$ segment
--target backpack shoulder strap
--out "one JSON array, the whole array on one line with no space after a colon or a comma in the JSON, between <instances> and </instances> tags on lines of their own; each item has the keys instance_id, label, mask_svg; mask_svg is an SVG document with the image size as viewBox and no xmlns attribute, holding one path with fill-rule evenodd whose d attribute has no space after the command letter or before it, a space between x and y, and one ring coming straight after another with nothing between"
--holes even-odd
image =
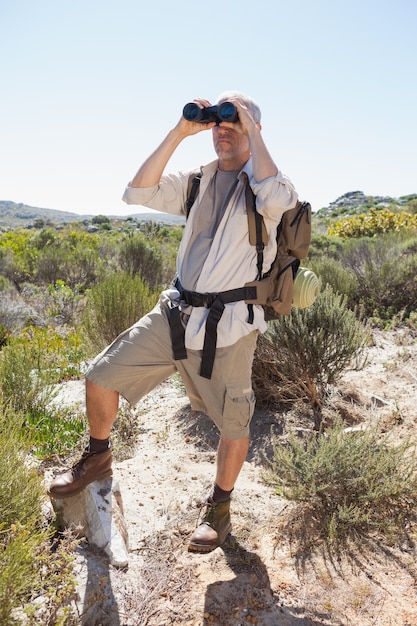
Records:
<instances>
[{"instance_id":1,"label":"backpack shoulder strap","mask_svg":"<svg viewBox=\"0 0 417 626\"><path fill-rule=\"evenodd\" d=\"M256 246L257 254L257 262L258 280L262 279L263 255L263 251L268 241L268 237L263 218L256 210L256 197L251 188L249 182L247 175L245 176L245 190L246 206L248 223L249 243L254 246Z\"/></svg>"},{"instance_id":2,"label":"backpack shoulder strap","mask_svg":"<svg viewBox=\"0 0 417 626\"><path fill-rule=\"evenodd\" d=\"M197 171L190 175L188 182L187 192L186 207L185 205L186 213L186 218L188 218L191 208L194 203L198 193L202 174L201 171Z\"/></svg>"}]
</instances>

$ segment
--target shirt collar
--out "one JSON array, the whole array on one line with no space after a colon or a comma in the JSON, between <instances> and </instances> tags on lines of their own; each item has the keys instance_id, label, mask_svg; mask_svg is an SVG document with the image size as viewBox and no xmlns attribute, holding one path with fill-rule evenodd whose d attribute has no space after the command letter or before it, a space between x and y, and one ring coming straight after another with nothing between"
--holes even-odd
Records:
<instances>
[{"instance_id":1,"label":"shirt collar","mask_svg":"<svg viewBox=\"0 0 417 626\"><path fill-rule=\"evenodd\" d=\"M213 175L217 169L218 165L218 161L217 159L207 164L200 167L203 174L205 173L209 175ZM252 158L250 157L243 167L241 171L239 172L238 177L240 180L242 177L242 173L245 173L250 180L252 176Z\"/></svg>"}]
</instances>

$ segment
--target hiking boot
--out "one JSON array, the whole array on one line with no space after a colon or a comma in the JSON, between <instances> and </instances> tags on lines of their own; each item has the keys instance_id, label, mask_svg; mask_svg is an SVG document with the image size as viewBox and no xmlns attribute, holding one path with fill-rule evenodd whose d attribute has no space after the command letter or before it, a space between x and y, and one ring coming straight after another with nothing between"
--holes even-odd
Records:
<instances>
[{"instance_id":1,"label":"hiking boot","mask_svg":"<svg viewBox=\"0 0 417 626\"><path fill-rule=\"evenodd\" d=\"M68 471L56 477L51 483L48 490L48 495L55 498L64 498L76 495L80 492L90 483L94 481L104 481L112 475L112 471L111 467L112 461L112 451L110 448L98 453L90 453L87 448L82 455L80 460Z\"/></svg>"},{"instance_id":2,"label":"hiking boot","mask_svg":"<svg viewBox=\"0 0 417 626\"><path fill-rule=\"evenodd\" d=\"M211 551L223 544L227 536L231 530L230 513L230 497L226 502L216 503L210 498L206 504L206 509L203 520L191 537L188 550L206 553Z\"/></svg>"}]
</instances>

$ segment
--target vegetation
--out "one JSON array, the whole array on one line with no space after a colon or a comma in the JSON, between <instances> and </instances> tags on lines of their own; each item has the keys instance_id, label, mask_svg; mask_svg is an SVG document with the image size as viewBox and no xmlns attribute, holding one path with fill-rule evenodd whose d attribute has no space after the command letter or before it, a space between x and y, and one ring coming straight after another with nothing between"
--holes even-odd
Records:
<instances>
[{"instance_id":1,"label":"vegetation","mask_svg":"<svg viewBox=\"0 0 417 626\"><path fill-rule=\"evenodd\" d=\"M376 325L387 327L396 319L400 318L405 322L415 322L415 304L417 297L416 269L417 265L417 232L413 229L392 230L372 237L339 238L331 237L327 247L323 241L323 237L314 239L308 265L320 276L323 286L330 285L334 291L347 297L346 304L350 309L360 311L361 315L371 320Z\"/></svg>"},{"instance_id":2,"label":"vegetation","mask_svg":"<svg viewBox=\"0 0 417 626\"><path fill-rule=\"evenodd\" d=\"M74 592L68 548L73 545L71 537L57 539L53 524L42 516L43 487L33 465L56 455L64 457L84 445L85 419L76 408L64 409L54 402L57 383L82 376L86 361L154 306L161 288L167 286L175 273L175 258L182 232L182 225L169 227L151 222L139 224L132 219L117 223L104 216L96 216L93 229L81 222L55 226L46 218L39 218L31 229L18 228L0 234L0 624L19 623L18 613L28 615L28 623L71 624L69 603ZM412 515L416 502L416 466L409 441L395 448L377 428L347 435L340 417L324 430L322 414L331 390L347 368L362 368L371 325L386 327L399 323L416 326L417 268L416 195L401 199L401 207L374 208L370 200L363 215L343 212L315 216L316 231L307 262L321 279L322 291L315 305L269 323L268 332L260 338L254 364L254 387L259 405L289 409L295 402L302 405L311 420L311 435L301 440L291 436L285 443L273 436L273 454L264 478L277 492L307 508L323 531L321 535L334 543L355 533L378 532L394 535ZM128 408L120 411L115 427L114 448L123 459L135 445L139 425ZM39 594L46 599L40 610L30 601Z\"/></svg>"},{"instance_id":3,"label":"vegetation","mask_svg":"<svg viewBox=\"0 0 417 626\"><path fill-rule=\"evenodd\" d=\"M376 235L395 231L406 230L417 230L417 215L411 215L407 213L398 213L384 209L379 211L373 208L368 213L364 214L337 222L332 226L328 230L329 235L335 235L346 238L355 237L372 237Z\"/></svg>"},{"instance_id":4,"label":"vegetation","mask_svg":"<svg viewBox=\"0 0 417 626\"><path fill-rule=\"evenodd\" d=\"M86 335L95 352L102 349L112 341L124 330L128 328L136 321L153 308L157 301L159 290L152 290L139 274L134 275L124 272L118 272L109 276L98 285L91 289L87 305L83 314L83 324Z\"/></svg>"},{"instance_id":5,"label":"vegetation","mask_svg":"<svg viewBox=\"0 0 417 626\"><path fill-rule=\"evenodd\" d=\"M289 316L284 316L270 323L267 333L259 338L254 367L253 384L256 397L260 403L273 406L283 402L306 401L314 408L314 429L319 430L321 422L321 408L329 385L334 385L349 366L359 368L364 364L363 354L369 338L366 329L356 317L354 312L347 308L344 298L327 286L311 307L303 309L293 309Z\"/></svg>"},{"instance_id":6,"label":"vegetation","mask_svg":"<svg viewBox=\"0 0 417 626\"><path fill-rule=\"evenodd\" d=\"M0 409L0 569L0 623L6 625L25 623L39 623L52 626L71 623L70 601L74 597L75 587L72 571L72 560L71 553L75 542L69 535L58 544L53 542L53 527L47 525L42 514L43 486L36 470L30 463L30 437L24 437L20 427L21 417L3 405ZM44 602L37 615L32 601L39 596L43 596Z\"/></svg>"},{"instance_id":7,"label":"vegetation","mask_svg":"<svg viewBox=\"0 0 417 626\"><path fill-rule=\"evenodd\" d=\"M417 464L414 445L408 440L396 446L389 443L389 434L382 436L378 425L354 432L346 433L341 419L337 418L331 428L303 439L291 433L285 446L277 437L273 437L273 455L263 479L279 494L288 499L302 504L316 522L320 536L331 543L366 534L381 534L391 538L400 535L407 524L416 519L415 507L417 500Z\"/></svg>"}]
</instances>

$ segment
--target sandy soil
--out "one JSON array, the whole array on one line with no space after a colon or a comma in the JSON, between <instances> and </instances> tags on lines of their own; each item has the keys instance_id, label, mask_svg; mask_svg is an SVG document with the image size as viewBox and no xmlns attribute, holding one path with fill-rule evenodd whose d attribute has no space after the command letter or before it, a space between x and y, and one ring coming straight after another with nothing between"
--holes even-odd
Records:
<instances>
[{"instance_id":1,"label":"sandy soil","mask_svg":"<svg viewBox=\"0 0 417 626\"><path fill-rule=\"evenodd\" d=\"M417 626L417 578L416 549L412 540L400 546L389 547L371 539L338 554L300 547L300 543L278 530L291 513L292 505L278 497L261 480L264 455L270 453L271 428L280 436L297 423L284 414L257 410L254 417L251 449L236 486L232 506L233 531L224 546L205 556L187 552L187 540L197 523L200 508L212 484L217 438L217 433L205 415L192 413L181 386L171 381L160 386L142 402L136 411L140 426L139 444L132 457L115 463L114 474L120 484L129 536L130 560L128 570L111 568L101 552L92 546L81 544L75 558L80 597L78 607L80 624L122 626L140 625L163 626L171 624L236 626L254 624L265 626L348 625L357 626ZM415 432L417 417L417 340L408 329L389 333L376 331L364 371L346 373L333 399L334 409L341 410L354 425L378 419L400 439ZM82 402L82 385L74 382L62 392L73 402Z\"/></svg>"}]
</instances>

